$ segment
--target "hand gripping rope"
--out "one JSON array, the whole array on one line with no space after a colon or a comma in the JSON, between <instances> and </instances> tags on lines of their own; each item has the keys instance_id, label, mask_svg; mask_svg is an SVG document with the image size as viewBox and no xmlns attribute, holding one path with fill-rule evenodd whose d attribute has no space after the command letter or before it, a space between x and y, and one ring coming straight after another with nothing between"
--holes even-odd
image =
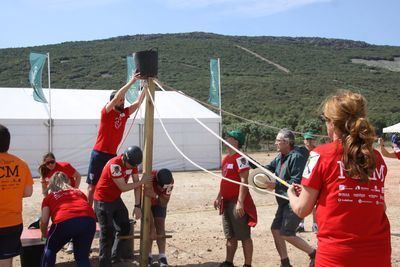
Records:
<instances>
[{"instance_id":1,"label":"hand gripping rope","mask_svg":"<svg viewBox=\"0 0 400 267\"><path fill-rule=\"evenodd\" d=\"M187 160L192 164L198 168L220 179L236 184L259 190L266 193L288 200L289 200L287 197L264 189L260 189L254 186L231 180L222 176L216 174L204 168L193 161L182 152L177 146L169 134L163 122L153 99L149 91L148 90L148 94L158 116L158 120L159 120L164 131L171 143L178 152ZM205 128L213 133L211 129ZM164 89L160 87L163 91ZM215 136L219 137L218 135ZM157 83L156 84L159 86Z\"/></svg>"}]
</instances>

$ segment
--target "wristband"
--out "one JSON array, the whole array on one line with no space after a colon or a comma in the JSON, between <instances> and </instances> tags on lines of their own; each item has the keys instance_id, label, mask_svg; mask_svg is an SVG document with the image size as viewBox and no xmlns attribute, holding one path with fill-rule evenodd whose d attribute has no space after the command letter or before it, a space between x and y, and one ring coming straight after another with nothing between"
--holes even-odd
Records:
<instances>
[{"instance_id":1,"label":"wristband","mask_svg":"<svg viewBox=\"0 0 400 267\"><path fill-rule=\"evenodd\" d=\"M140 209L141 208L141 204L135 204L134 206L135 208L139 208Z\"/></svg>"}]
</instances>

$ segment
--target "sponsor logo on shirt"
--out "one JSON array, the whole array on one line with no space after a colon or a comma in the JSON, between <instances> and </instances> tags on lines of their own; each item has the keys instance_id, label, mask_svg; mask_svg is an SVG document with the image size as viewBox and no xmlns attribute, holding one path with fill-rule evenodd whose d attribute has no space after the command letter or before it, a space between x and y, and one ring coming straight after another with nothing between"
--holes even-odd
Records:
<instances>
[{"instance_id":1,"label":"sponsor logo on shirt","mask_svg":"<svg viewBox=\"0 0 400 267\"><path fill-rule=\"evenodd\" d=\"M310 176L320 157L321 156L317 153L313 151L311 151L302 175L302 177L307 179L311 177Z\"/></svg>"},{"instance_id":2,"label":"sponsor logo on shirt","mask_svg":"<svg viewBox=\"0 0 400 267\"><path fill-rule=\"evenodd\" d=\"M249 164L246 158L244 157L240 157L236 159L236 162L240 170L245 168L249 168Z\"/></svg>"},{"instance_id":3,"label":"sponsor logo on shirt","mask_svg":"<svg viewBox=\"0 0 400 267\"><path fill-rule=\"evenodd\" d=\"M122 175L122 169L120 165L116 164L111 164L110 166L110 170L111 174L113 177L117 177Z\"/></svg>"}]
</instances>

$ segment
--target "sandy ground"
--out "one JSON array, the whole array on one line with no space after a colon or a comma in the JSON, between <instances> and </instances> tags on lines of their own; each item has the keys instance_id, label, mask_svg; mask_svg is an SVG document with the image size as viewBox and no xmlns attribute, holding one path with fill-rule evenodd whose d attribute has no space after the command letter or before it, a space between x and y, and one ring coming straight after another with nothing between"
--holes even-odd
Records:
<instances>
[{"instance_id":1,"label":"sandy ground","mask_svg":"<svg viewBox=\"0 0 400 267\"><path fill-rule=\"evenodd\" d=\"M225 258L225 239L222 231L221 218L212 206L218 191L219 183L218 179L202 172L174 172L175 184L168 210L166 229L174 236L167 240L167 254L169 262L172 266L215 266ZM259 223L252 231L254 245L253 266L280 266L279 257L274 246L273 239L269 229L277 207L273 196L252 192L258 211ZM400 161L392 159L386 159L389 170L386 182L386 193L387 213L391 224L392 242L392 266L400 266L400 197L399 175L400 171ZM34 193L32 197L24 201L24 222L25 226L35 219L40 212L40 207L42 199L40 184L37 179L34 186ZM293 266L308 266L309 259L307 255L288 244L288 253ZM315 247L316 244L316 236L311 230L312 219L310 215L305 221L306 225L306 232L299 235ZM75 266L73 256L61 251L57 255L57 266ZM271 161L275 154L256 153L250 155L263 164ZM90 256L93 266L98 266L98 237L93 242L93 252ZM242 266L244 261L241 244L239 245L234 262L236 266ZM130 211L133 207L133 192L123 193L123 198ZM114 266L137 266L137 259ZM134 247L136 258L138 258L139 240L137 240ZM14 258L14 266L20 266L20 258ZM158 251L155 244L152 251L156 259ZM86 192L86 183L82 182L80 188Z\"/></svg>"}]
</instances>

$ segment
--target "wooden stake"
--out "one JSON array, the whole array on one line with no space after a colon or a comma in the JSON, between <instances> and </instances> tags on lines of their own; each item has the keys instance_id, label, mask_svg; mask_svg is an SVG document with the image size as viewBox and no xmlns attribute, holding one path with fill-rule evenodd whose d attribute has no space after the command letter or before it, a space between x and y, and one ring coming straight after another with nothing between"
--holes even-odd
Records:
<instances>
[{"instance_id":1,"label":"wooden stake","mask_svg":"<svg viewBox=\"0 0 400 267\"><path fill-rule=\"evenodd\" d=\"M145 115L144 138L144 148L143 173L146 175L152 175L153 147L153 140L154 118L154 107L148 94L150 93L155 102L155 85L152 78L148 78L148 90L146 90L146 100ZM143 198L143 212L141 222L141 228L140 251L140 267L147 267L148 263L148 259L150 240L150 223L151 201L149 197L145 196ZM152 184L145 186L152 187Z\"/></svg>"}]
</instances>

